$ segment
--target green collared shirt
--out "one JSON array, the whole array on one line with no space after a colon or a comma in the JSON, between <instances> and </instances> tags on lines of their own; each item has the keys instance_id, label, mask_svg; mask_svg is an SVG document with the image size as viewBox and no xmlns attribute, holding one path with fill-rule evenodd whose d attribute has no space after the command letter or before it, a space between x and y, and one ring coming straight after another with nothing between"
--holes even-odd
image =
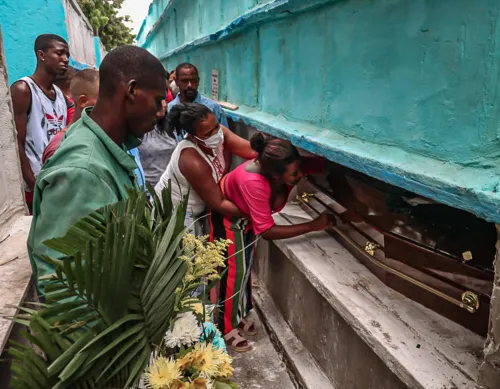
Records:
<instances>
[{"instance_id":1,"label":"green collared shirt","mask_svg":"<svg viewBox=\"0 0 500 389\"><path fill-rule=\"evenodd\" d=\"M57 259L60 254L44 246L43 242L52 238L64 236L68 229L80 219L93 211L106 205L114 203L127 197L126 187L137 187L134 170L138 168L133 158L125 150L137 147L140 143L139 139L131 137L123 147L118 146L89 116L87 112L83 112L81 119L70 128L57 151L44 165L37 178L34 191L33 210L33 218L28 239L28 251L38 292L43 292L43 285L38 281L38 277L54 273L54 268L40 257L44 254Z\"/></svg>"}]
</instances>

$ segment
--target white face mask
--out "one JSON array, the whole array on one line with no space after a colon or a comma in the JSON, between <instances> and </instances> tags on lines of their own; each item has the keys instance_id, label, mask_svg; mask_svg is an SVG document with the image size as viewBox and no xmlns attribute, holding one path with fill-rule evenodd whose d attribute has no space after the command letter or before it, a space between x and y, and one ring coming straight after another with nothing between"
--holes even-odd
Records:
<instances>
[{"instance_id":1,"label":"white face mask","mask_svg":"<svg viewBox=\"0 0 500 389\"><path fill-rule=\"evenodd\" d=\"M222 127L219 127L219 129L217 133L206 139L201 139L195 136L194 137L204 144L206 147L214 150L218 148L223 142L224 140L224 136L223 132Z\"/></svg>"},{"instance_id":2,"label":"white face mask","mask_svg":"<svg viewBox=\"0 0 500 389\"><path fill-rule=\"evenodd\" d=\"M176 83L175 80L172 80L169 85L169 87L173 95L176 96L180 92L179 88Z\"/></svg>"}]
</instances>

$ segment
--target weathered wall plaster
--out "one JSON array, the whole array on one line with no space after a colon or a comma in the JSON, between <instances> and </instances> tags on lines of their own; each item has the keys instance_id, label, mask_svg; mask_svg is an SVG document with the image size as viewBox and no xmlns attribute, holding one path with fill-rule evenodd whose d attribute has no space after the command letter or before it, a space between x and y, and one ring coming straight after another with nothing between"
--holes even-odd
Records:
<instances>
[{"instance_id":1,"label":"weathered wall plaster","mask_svg":"<svg viewBox=\"0 0 500 389\"><path fill-rule=\"evenodd\" d=\"M138 42L161 58L169 70L185 59L199 66L202 77L201 90L209 95L211 69L219 69L219 99L240 105L241 110L232 113L233 118L291 139L300 146L389 182L451 205L466 209L490 220L500 221L497 192L500 181L498 125L500 118L498 70L500 63L498 39L500 4L496 0L456 1L407 0L375 1L361 0L266 0L193 0L188 2L155 0L138 36Z\"/></svg>"},{"instance_id":2,"label":"weathered wall plaster","mask_svg":"<svg viewBox=\"0 0 500 389\"><path fill-rule=\"evenodd\" d=\"M94 34L91 26L80 7L78 5L76 0L64 0L65 7L67 32L69 41L68 41L72 58L78 62L94 66L96 66L97 62L96 50L94 42Z\"/></svg>"},{"instance_id":3,"label":"weathered wall plaster","mask_svg":"<svg viewBox=\"0 0 500 389\"><path fill-rule=\"evenodd\" d=\"M6 225L16 216L24 214L26 210L24 200L23 183L20 168L15 128L13 121L11 101L7 76L7 70L5 64L5 59L4 50L2 42L2 34L0 29L0 130L0 171L0 240L5 238Z\"/></svg>"},{"instance_id":4,"label":"weathered wall plaster","mask_svg":"<svg viewBox=\"0 0 500 389\"><path fill-rule=\"evenodd\" d=\"M500 387L500 225L496 224L499 240L497 243L496 268L496 275L493 288L491 303L490 326L484 352L485 356L484 361L480 367L478 379L477 389L495 389Z\"/></svg>"},{"instance_id":5,"label":"weathered wall plaster","mask_svg":"<svg viewBox=\"0 0 500 389\"><path fill-rule=\"evenodd\" d=\"M7 381L9 365L6 347L14 325L13 321L7 318L18 313L17 307L22 305L29 289L31 277L31 268L26 248L26 242L32 218L24 216L27 210L24 203L23 194L23 183L21 175L15 129L12 114L12 109L5 63L5 56L1 31L0 29L0 165L0 302L0 347L0 388L8 387Z\"/></svg>"}]
</instances>

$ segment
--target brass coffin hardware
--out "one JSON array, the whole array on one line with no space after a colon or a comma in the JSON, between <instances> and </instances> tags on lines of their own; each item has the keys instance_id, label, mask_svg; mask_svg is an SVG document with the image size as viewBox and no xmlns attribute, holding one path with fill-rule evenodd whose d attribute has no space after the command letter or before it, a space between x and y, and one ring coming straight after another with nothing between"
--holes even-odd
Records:
<instances>
[{"instance_id":1,"label":"brass coffin hardware","mask_svg":"<svg viewBox=\"0 0 500 389\"><path fill-rule=\"evenodd\" d=\"M306 203L308 203L310 198L315 196L313 195L315 194L305 192L300 195L297 195L297 199L298 201L302 201Z\"/></svg>"},{"instance_id":2,"label":"brass coffin hardware","mask_svg":"<svg viewBox=\"0 0 500 389\"><path fill-rule=\"evenodd\" d=\"M466 308L469 312L474 313L479 309L480 305L479 296L475 293L471 291L465 291L462 295L462 300L463 304L465 304L467 308Z\"/></svg>"},{"instance_id":3,"label":"brass coffin hardware","mask_svg":"<svg viewBox=\"0 0 500 389\"><path fill-rule=\"evenodd\" d=\"M365 244L364 251L367 253L372 256L374 256L376 252L377 249L380 248L380 245L370 241L369 241Z\"/></svg>"},{"instance_id":4,"label":"brass coffin hardware","mask_svg":"<svg viewBox=\"0 0 500 389\"><path fill-rule=\"evenodd\" d=\"M469 261L473 259L473 255L472 255L471 251L465 251L467 252L463 252L462 255L464 261Z\"/></svg>"},{"instance_id":5,"label":"brass coffin hardware","mask_svg":"<svg viewBox=\"0 0 500 389\"><path fill-rule=\"evenodd\" d=\"M380 246L370 241L367 242L364 248L362 248L352 239L337 227L331 227L333 231L357 250L374 264L392 274L397 276L455 305L471 313L475 313L479 308L480 304L478 295L471 291L464 291L462 295L461 301L446 294L398 270L392 268L386 264L374 257L376 251ZM311 196L306 196L307 201L303 199L303 195L297 197L297 199L311 210L317 214L321 214L308 201ZM285 217L290 223L293 223Z\"/></svg>"}]
</instances>

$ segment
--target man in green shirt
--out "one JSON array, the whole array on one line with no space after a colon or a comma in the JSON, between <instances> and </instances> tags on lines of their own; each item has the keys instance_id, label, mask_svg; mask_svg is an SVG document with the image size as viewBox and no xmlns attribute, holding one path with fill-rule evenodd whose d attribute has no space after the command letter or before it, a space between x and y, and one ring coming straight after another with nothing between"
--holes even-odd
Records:
<instances>
[{"instance_id":1,"label":"man in green shirt","mask_svg":"<svg viewBox=\"0 0 500 389\"><path fill-rule=\"evenodd\" d=\"M165 90L166 77L164 69L160 61L144 49L134 46L122 46L110 52L105 58L100 67L100 86L98 99L94 108L83 112L81 119L69 129L57 151L43 167L37 178L34 192L33 217L28 243L28 251L38 292L42 295L44 283L38 281L38 277L54 273L53 267L41 258L42 254L57 258L61 255L49 249L42 243L48 239L63 236L72 225L82 217L103 206L117 202L127 196L126 187L137 187L135 172L137 166L133 158L127 154L126 150L137 147L140 143L139 139L152 130L162 110L162 101L166 99Z\"/></svg>"}]
</instances>

